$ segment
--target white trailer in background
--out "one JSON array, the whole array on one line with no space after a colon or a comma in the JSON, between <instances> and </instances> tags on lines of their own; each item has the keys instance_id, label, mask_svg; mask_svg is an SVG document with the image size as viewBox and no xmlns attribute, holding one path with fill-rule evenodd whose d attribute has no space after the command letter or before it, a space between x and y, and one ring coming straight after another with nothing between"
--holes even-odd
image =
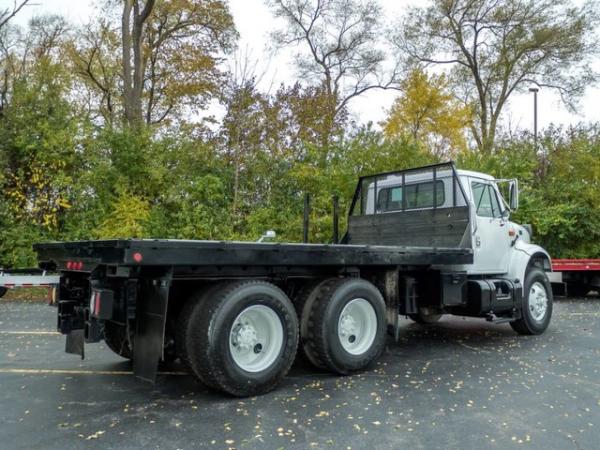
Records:
<instances>
[{"instance_id":1,"label":"white trailer in background","mask_svg":"<svg viewBox=\"0 0 600 450\"><path fill-rule=\"evenodd\" d=\"M4 296L9 289L21 287L47 287L49 290L49 297L50 303L54 301L56 288L59 282L60 276L56 274L48 274L45 270L37 269L21 269L7 270L0 268L0 298Z\"/></svg>"}]
</instances>

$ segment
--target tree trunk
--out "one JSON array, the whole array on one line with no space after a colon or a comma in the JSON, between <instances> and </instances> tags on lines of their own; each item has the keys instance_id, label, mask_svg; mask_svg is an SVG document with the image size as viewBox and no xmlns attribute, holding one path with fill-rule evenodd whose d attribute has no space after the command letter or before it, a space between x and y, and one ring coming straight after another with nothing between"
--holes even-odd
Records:
<instances>
[{"instance_id":1,"label":"tree trunk","mask_svg":"<svg viewBox=\"0 0 600 450\"><path fill-rule=\"evenodd\" d=\"M131 31L130 22L132 6L132 0L124 0L122 20L122 50L123 62L123 95L125 115L127 121L130 125L134 122L134 118L132 110L132 85L131 62L131 48L132 44L131 39Z\"/></svg>"},{"instance_id":2,"label":"tree trunk","mask_svg":"<svg viewBox=\"0 0 600 450\"><path fill-rule=\"evenodd\" d=\"M124 106L126 119L130 127L136 129L142 125L143 121L142 100L145 66L145 60L143 52L143 42L144 26L154 6L155 0L147 0L141 12L139 0L124 0L122 24L123 68L124 94ZM133 27L131 23L132 19L131 15L133 9Z\"/></svg>"}]
</instances>

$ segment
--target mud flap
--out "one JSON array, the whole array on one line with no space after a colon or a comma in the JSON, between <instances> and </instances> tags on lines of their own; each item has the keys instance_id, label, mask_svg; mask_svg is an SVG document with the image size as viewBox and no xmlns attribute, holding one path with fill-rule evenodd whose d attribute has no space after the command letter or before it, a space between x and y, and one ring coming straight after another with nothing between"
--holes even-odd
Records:
<instances>
[{"instance_id":1,"label":"mud flap","mask_svg":"<svg viewBox=\"0 0 600 450\"><path fill-rule=\"evenodd\" d=\"M159 361L163 358L164 341L169 289L172 276L172 269L168 271L150 276L141 277L139 281L140 287L137 298L136 313L136 327L134 339L133 370L135 376L143 380L155 383Z\"/></svg>"},{"instance_id":2,"label":"mud flap","mask_svg":"<svg viewBox=\"0 0 600 450\"><path fill-rule=\"evenodd\" d=\"M71 354L80 355L82 360L84 359L84 353L85 331L82 329L76 329L67 334L66 341L65 352Z\"/></svg>"}]
</instances>

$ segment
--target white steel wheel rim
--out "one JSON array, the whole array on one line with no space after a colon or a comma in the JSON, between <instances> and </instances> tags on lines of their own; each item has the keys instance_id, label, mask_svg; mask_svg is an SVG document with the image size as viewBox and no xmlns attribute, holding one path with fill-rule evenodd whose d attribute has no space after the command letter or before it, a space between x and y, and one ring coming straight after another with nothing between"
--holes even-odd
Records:
<instances>
[{"instance_id":1,"label":"white steel wheel rim","mask_svg":"<svg viewBox=\"0 0 600 450\"><path fill-rule=\"evenodd\" d=\"M530 288L528 296L528 305L529 311L533 319L537 322L541 322L544 318L546 314L548 307L548 298L546 290L544 286L539 282L534 282Z\"/></svg>"},{"instance_id":2,"label":"white steel wheel rim","mask_svg":"<svg viewBox=\"0 0 600 450\"><path fill-rule=\"evenodd\" d=\"M352 300L345 305L339 317L338 326L338 337L341 344L345 351L353 355L361 355L368 351L374 342L377 332L377 317L374 309L370 302L362 298L358 298Z\"/></svg>"},{"instance_id":3,"label":"white steel wheel rim","mask_svg":"<svg viewBox=\"0 0 600 450\"><path fill-rule=\"evenodd\" d=\"M253 305L246 308L237 316L232 325L229 336L229 348L232 358L237 366L248 372L260 372L270 367L278 357L283 346L284 336L282 321L277 313L270 307L263 305Z\"/></svg>"}]
</instances>

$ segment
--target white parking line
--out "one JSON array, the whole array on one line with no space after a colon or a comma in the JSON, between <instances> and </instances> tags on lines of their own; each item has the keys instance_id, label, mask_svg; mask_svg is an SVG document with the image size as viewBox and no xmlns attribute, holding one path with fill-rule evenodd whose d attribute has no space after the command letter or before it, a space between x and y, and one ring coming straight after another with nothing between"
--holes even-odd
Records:
<instances>
[{"instance_id":1,"label":"white parking line","mask_svg":"<svg viewBox=\"0 0 600 450\"><path fill-rule=\"evenodd\" d=\"M55 331L1 331L0 329L0 335L60 335L60 333Z\"/></svg>"},{"instance_id":2,"label":"white parking line","mask_svg":"<svg viewBox=\"0 0 600 450\"><path fill-rule=\"evenodd\" d=\"M0 368L0 373L15 374L51 375L133 375L133 371L118 371L96 370L74 370L52 369L27 369L5 368ZM189 375L185 372L158 372L158 375Z\"/></svg>"},{"instance_id":3,"label":"white parking line","mask_svg":"<svg viewBox=\"0 0 600 450\"><path fill-rule=\"evenodd\" d=\"M600 317L600 313L594 312L574 312L570 313L562 313L554 314L553 317L561 317L580 316Z\"/></svg>"}]
</instances>

